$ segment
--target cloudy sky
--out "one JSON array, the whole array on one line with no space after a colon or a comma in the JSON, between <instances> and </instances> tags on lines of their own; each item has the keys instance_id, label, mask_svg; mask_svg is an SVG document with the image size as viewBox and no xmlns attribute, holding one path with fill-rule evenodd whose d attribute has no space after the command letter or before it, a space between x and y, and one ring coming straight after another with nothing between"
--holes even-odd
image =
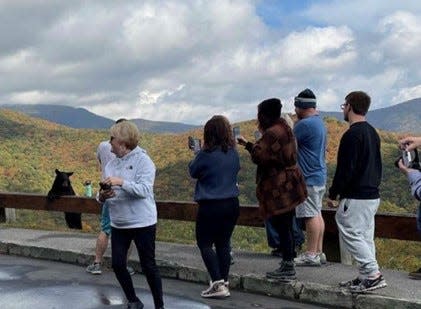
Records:
<instances>
[{"instance_id":1,"label":"cloudy sky","mask_svg":"<svg viewBox=\"0 0 421 309\"><path fill-rule=\"evenodd\" d=\"M373 108L382 108L421 96L421 0L367 0L269 0L265 1L239 0L153 0L149 1L81 0L0 0L0 103L59 104L85 108L93 112L112 119L123 117L202 124L214 114L224 114L234 121L254 119L257 104L265 98L279 97L284 105L284 111L293 111L293 97L305 88L310 87L317 96L319 109L326 111L338 111L345 95L352 90L366 90L373 98Z\"/></svg>"}]
</instances>

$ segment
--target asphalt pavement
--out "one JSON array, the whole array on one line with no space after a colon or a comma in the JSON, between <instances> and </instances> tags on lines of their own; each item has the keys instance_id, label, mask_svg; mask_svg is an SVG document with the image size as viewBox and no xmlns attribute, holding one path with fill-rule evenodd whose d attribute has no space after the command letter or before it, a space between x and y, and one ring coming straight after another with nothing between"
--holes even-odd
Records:
<instances>
[{"instance_id":1,"label":"asphalt pavement","mask_svg":"<svg viewBox=\"0 0 421 309\"><path fill-rule=\"evenodd\" d=\"M9 309L47 309L51 308L74 309L126 308L124 295L112 271L105 271L100 275L92 275L85 272L84 268L77 265L6 255L0 255L0 308ZM308 309L323 308L318 306L303 304L271 297L240 292L234 292L232 297L222 300L216 300L204 299L199 296L201 291L206 286L193 283L171 279L164 279L163 283L165 307L169 309L212 309L235 308L265 308L269 309L280 308L297 309L301 308ZM153 301L144 276L136 273L132 278L138 295L147 308L153 308Z\"/></svg>"},{"instance_id":2,"label":"asphalt pavement","mask_svg":"<svg viewBox=\"0 0 421 309\"><path fill-rule=\"evenodd\" d=\"M310 303L337 308L421 308L421 280L413 280L409 279L406 272L385 269L381 270L388 284L386 288L363 294L352 294L348 291L338 287L338 282L355 278L357 274L356 266L351 266L329 262L323 267L297 267L297 281L286 283L265 279L265 273L278 267L279 259L268 254L263 254L241 251L234 251L235 263L231 268L229 281L232 297L222 302L211 303L212 306L227 306L237 295L241 295L240 300L247 299L247 296L258 297L265 295L306 303ZM47 231L10 228L0 228L0 254L28 257L77 264L79 277L89 275L84 273L84 268L93 260L95 248L96 236L88 233ZM172 279L177 279L175 285L190 284L197 300L206 304L200 297L200 291L205 288L209 278L200 256L199 249L195 246L171 243L156 242L156 253L157 261L162 277ZM136 252L134 249L128 263L139 272L141 271ZM110 251L108 247L105 257L105 266L110 266ZM247 308L249 307L233 305L227 308ZM243 304L249 304L253 301L248 301ZM0 263L5 258L1 256ZM135 277L144 278L137 275Z\"/></svg>"}]
</instances>

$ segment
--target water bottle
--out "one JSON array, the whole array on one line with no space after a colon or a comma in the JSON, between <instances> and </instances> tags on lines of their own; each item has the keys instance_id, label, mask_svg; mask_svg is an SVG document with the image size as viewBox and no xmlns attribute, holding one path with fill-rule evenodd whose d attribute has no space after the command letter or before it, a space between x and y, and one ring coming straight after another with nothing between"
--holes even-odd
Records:
<instances>
[{"instance_id":1,"label":"water bottle","mask_svg":"<svg viewBox=\"0 0 421 309\"><path fill-rule=\"evenodd\" d=\"M92 197L92 185L90 180L86 180L84 183L85 191L85 196L88 197Z\"/></svg>"}]
</instances>

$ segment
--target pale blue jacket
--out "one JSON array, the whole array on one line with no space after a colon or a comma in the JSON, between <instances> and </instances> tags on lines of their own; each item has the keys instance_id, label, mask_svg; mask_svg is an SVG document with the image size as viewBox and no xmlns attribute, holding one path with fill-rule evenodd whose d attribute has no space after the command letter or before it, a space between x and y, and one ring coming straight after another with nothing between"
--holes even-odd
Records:
<instances>
[{"instance_id":1,"label":"pale blue jacket","mask_svg":"<svg viewBox=\"0 0 421 309\"><path fill-rule=\"evenodd\" d=\"M124 180L122 186L113 186L112 188L117 196L107 199L107 204L109 208L111 222L111 226L117 228L136 228L150 226L157 223L157 211L153 189L156 168L154 164L144 149L137 147L122 158L116 157L107 164L105 168L105 177L118 177Z\"/></svg>"}]
</instances>

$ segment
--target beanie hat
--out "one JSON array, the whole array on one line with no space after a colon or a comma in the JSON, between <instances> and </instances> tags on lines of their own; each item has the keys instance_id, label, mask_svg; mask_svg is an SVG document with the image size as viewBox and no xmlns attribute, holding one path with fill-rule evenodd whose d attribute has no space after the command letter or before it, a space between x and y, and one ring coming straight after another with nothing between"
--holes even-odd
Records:
<instances>
[{"instance_id":1,"label":"beanie hat","mask_svg":"<svg viewBox=\"0 0 421 309\"><path fill-rule=\"evenodd\" d=\"M258 113L262 114L272 119L273 118L279 118L281 114L281 111L282 105L280 100L276 98L270 98L272 99L267 99L261 102L258 106Z\"/></svg>"},{"instance_id":2,"label":"beanie hat","mask_svg":"<svg viewBox=\"0 0 421 309\"><path fill-rule=\"evenodd\" d=\"M316 106L316 97L313 92L309 89L307 88L298 94L298 96L294 98L294 103L295 107L304 109L311 108L315 108Z\"/></svg>"}]
</instances>

